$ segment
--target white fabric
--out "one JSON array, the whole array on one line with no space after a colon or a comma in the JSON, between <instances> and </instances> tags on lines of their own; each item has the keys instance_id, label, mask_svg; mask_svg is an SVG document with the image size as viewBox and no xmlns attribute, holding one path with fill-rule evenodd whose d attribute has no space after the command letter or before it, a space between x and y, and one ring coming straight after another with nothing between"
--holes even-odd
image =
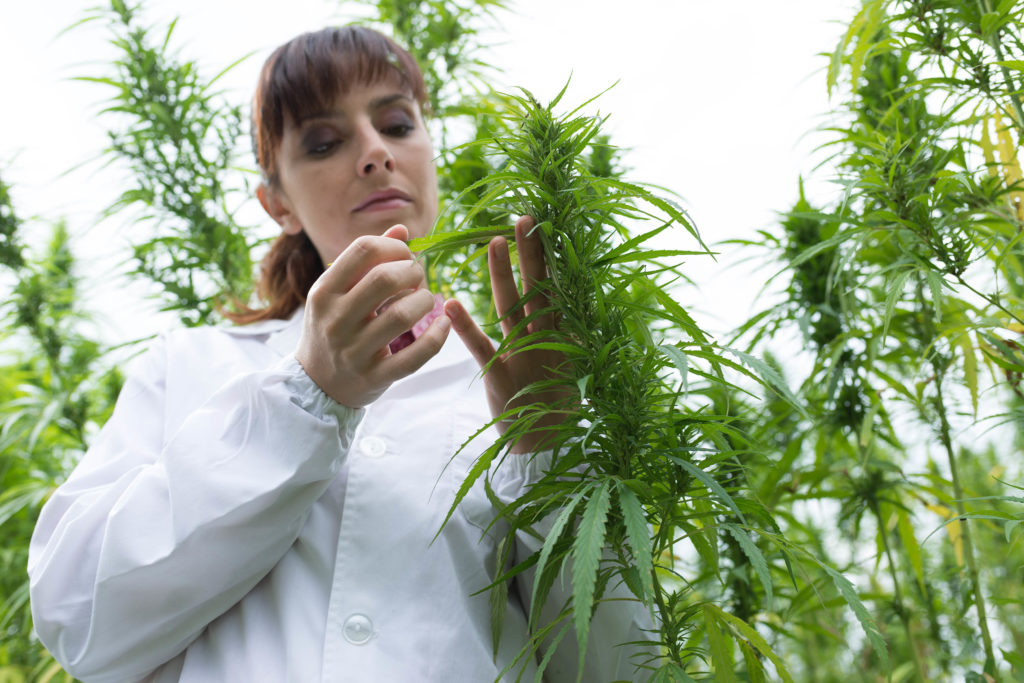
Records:
<instances>
[{"instance_id":1,"label":"white fabric","mask_svg":"<svg viewBox=\"0 0 1024 683\"><path fill-rule=\"evenodd\" d=\"M477 682L493 681L526 642L527 630L517 591L528 605L530 582L522 579L511 593L499 654L492 656L488 594L470 595L492 582L499 528L483 534L494 513L481 487L474 488L438 538L431 543L474 456L494 438L485 434L445 467L460 444L489 419L478 368L453 332L442 351L418 372L394 384L377 402L359 411L340 406L320 391L293 358L301 323L301 311L289 321L275 321L239 328L182 330L162 336L134 366L113 415L81 463L43 508L31 545L29 565L33 614L39 637L68 671L84 681L288 682L292 681ZM584 682L642 678L619 643L643 639L648 616L634 601L603 603L594 621ZM494 488L504 500L514 499L543 463L524 457L509 460L493 474ZM551 663L545 681L576 680L575 632L569 632ZM568 580L556 580L549 605L560 606L571 591ZM538 542L524 539L520 559ZM535 663L530 661L523 680L533 680Z\"/></svg>"}]
</instances>

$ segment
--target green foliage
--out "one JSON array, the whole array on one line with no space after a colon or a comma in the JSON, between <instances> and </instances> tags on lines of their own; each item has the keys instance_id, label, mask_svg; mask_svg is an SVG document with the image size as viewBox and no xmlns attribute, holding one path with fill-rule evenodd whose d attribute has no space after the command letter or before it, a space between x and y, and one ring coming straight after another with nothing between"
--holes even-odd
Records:
<instances>
[{"instance_id":1,"label":"green foliage","mask_svg":"<svg viewBox=\"0 0 1024 683\"><path fill-rule=\"evenodd\" d=\"M554 113L562 95L546 107L525 92L509 98L507 134L482 143L497 170L468 189L482 199L466 215L445 217L439 225L457 224L411 245L430 254L495 235L496 229L473 227L474 211L535 217L551 276L525 294L548 303L524 318L504 340L498 352L521 353L540 349L560 351L566 359L554 378L522 392L562 387L562 399L508 410L509 427L470 470L451 509L496 460L502 461L519 437L544 429L554 453L551 467L522 497L501 511L511 531L536 527L547 534L542 548L509 572L537 567L529 613L536 628L555 628L538 622L539 607L550 598L550 585L571 566L572 601L563 607L571 613L581 653L585 651L593 609L611 585L625 584L657 616L664 659L635 663L657 679L697 670L702 650L689 644L699 626L700 605L727 601L722 594L697 595L687 583L673 557L676 547L689 541L713 555L727 536L737 541L743 565L752 561L770 602L773 583L768 560L746 529L777 528L746 487L741 462L749 454L744 435L713 398L726 386L725 369L783 391L785 385L775 370L750 355L717 346L673 299L669 288L681 278L665 260L704 249L698 234L678 205L643 186L594 171L595 147L605 154L609 143L599 136L600 119L574 111L564 115ZM713 631L716 653L743 640L762 656L775 656L746 619L727 615L728 629ZM694 239L696 250L647 250L646 242L673 227ZM559 321L554 331L531 331L530 322L544 315ZM558 427L540 426L542 417L552 412L566 416ZM746 660L759 673L764 664L754 655ZM775 670L789 675L780 659Z\"/></svg>"},{"instance_id":2,"label":"green foliage","mask_svg":"<svg viewBox=\"0 0 1024 683\"><path fill-rule=\"evenodd\" d=\"M0 374L0 588L0 634L4 635L0 651L0 675L31 680L59 671L40 644L32 637L26 572L28 541L42 504L85 450L89 435L107 419L121 385L120 373L105 362L106 348L83 333L88 314L81 308L74 260L69 249L69 235L63 222L52 226L52 237L39 256L20 245L21 224L10 202L9 187L0 180L0 216L4 216L4 243L10 246L1 265L0 276L15 283L0 309L4 332L0 338L0 353L4 358L4 372Z\"/></svg>"},{"instance_id":3,"label":"green foliage","mask_svg":"<svg viewBox=\"0 0 1024 683\"><path fill-rule=\"evenodd\" d=\"M451 115L459 112L468 98L460 91L467 86L478 84L481 73L490 67L480 59L479 33L484 21L493 19L496 10L503 10L507 4L504 0L364 0L376 13L374 21L387 29L413 56L422 69L429 96L429 108L444 124ZM442 139L442 149L450 149L449 145Z\"/></svg>"},{"instance_id":4,"label":"green foliage","mask_svg":"<svg viewBox=\"0 0 1024 683\"><path fill-rule=\"evenodd\" d=\"M238 301L246 304L253 285L252 249L260 243L248 228L235 221L236 205L250 194L244 184L239 184L236 157L243 136L241 106L229 103L212 87L229 67L213 78L204 79L194 61L181 60L170 48L175 22L159 37L141 23L141 6L113 0L108 8L97 8L87 21L105 21L120 55L113 63L113 76L83 76L79 80L105 85L115 91L101 115L109 121L110 146L106 151L107 160L126 165L132 182L106 212L112 214L131 207L141 208L142 216L133 229L141 234L133 237L134 275L153 281L163 292L163 309L176 312L184 324L197 325L215 321L218 307Z\"/></svg>"},{"instance_id":5,"label":"green foliage","mask_svg":"<svg viewBox=\"0 0 1024 683\"><path fill-rule=\"evenodd\" d=\"M776 515L787 520L786 536L811 541L824 530L797 507L834 501L841 543L860 556L873 556L873 564L826 571L846 597L855 591L873 607L877 633L864 621L872 615L856 607L856 615L868 632L863 653L884 670L883 651L889 649L893 679L932 680L939 675L1006 677L1014 659L998 655L1021 642L1012 621L1020 619L1024 592L997 579L1021 565L1021 550L987 528L985 520L1013 520L1017 513L976 444L980 411L1002 400L1016 405L1021 361L1014 338L1022 332L1020 169L1015 156L1020 133L1020 87L1007 56L1021 56L1022 7L1017 2L937 2L869 0L862 7L832 57L828 86L842 101L828 147L843 193L823 207L813 207L802 192L776 234L763 233L761 243L783 267L784 301L752 319L742 331L755 346L784 330L803 339L809 365L799 390L812 414L799 419L781 404L761 413L765 426L785 428L786 472L770 476L761 491L775 490L767 501ZM802 654L817 680L843 680L843 666ZM981 489L1002 500L996 512L976 498ZM837 653L841 644L813 637L814 649ZM798 638L821 627L805 617ZM1021 474L1004 450L1002 467ZM991 612L993 596L1000 596L998 617ZM1020 420L1009 420L1005 427L1019 430ZM821 553L834 565L837 552Z\"/></svg>"}]
</instances>

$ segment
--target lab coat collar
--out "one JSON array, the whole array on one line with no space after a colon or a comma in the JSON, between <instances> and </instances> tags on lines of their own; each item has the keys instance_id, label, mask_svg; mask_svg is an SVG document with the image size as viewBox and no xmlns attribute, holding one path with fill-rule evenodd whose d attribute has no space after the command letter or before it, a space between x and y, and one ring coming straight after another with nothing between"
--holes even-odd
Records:
<instances>
[{"instance_id":1,"label":"lab coat collar","mask_svg":"<svg viewBox=\"0 0 1024 683\"><path fill-rule=\"evenodd\" d=\"M261 336L266 337L266 344L280 355L284 356L295 351L301 332L304 307L300 306L288 319L271 319L245 325L224 328L225 333L238 337L254 337Z\"/></svg>"}]
</instances>

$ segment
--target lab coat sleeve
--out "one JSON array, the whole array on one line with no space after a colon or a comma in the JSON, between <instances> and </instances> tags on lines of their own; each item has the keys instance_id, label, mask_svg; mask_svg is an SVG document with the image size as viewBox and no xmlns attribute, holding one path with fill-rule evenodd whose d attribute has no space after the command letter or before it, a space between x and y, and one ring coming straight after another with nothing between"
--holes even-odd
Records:
<instances>
[{"instance_id":1,"label":"lab coat sleeve","mask_svg":"<svg viewBox=\"0 0 1024 683\"><path fill-rule=\"evenodd\" d=\"M112 416L78 467L43 507L30 547L29 570L33 617L40 639L71 674L88 681L125 681L140 678L182 651L207 625L250 591L273 567L295 541L310 508L338 472L362 412L339 406L316 387L292 356L265 370L240 375L225 384L183 421L173 434L164 434L168 341L162 338L140 360L138 371L128 378Z\"/></svg>"},{"instance_id":2,"label":"lab coat sleeve","mask_svg":"<svg viewBox=\"0 0 1024 683\"><path fill-rule=\"evenodd\" d=\"M610 582L592 618L581 680L597 683L608 683L612 681L639 681L648 679L649 671L637 668L638 664L650 663L658 651L653 641L655 634L651 612L621 583L615 586ZM538 480L550 466L552 453L542 452L533 456L506 460L497 474L495 492L503 502L509 503L523 494L532 482ZM578 640L575 627L571 627L559 644L544 673L545 683L572 683L578 680L579 656ZM555 619L564 605L572 601L571 561L553 583L541 613L540 624L547 624ZM516 536L515 562L523 561L542 548L543 540L520 531ZM535 572L532 568L516 576L516 589L521 597L524 611L529 612ZM533 529L543 538L557 516L557 512L549 515ZM636 642L651 642L650 646L637 646ZM542 654L546 652L546 642L541 649Z\"/></svg>"}]
</instances>

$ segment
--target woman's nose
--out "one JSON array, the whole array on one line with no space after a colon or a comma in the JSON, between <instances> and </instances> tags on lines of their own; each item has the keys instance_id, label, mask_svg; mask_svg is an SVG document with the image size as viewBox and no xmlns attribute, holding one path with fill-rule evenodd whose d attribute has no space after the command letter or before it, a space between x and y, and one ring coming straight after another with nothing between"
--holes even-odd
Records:
<instances>
[{"instance_id":1,"label":"woman's nose","mask_svg":"<svg viewBox=\"0 0 1024 683\"><path fill-rule=\"evenodd\" d=\"M369 176L382 170L390 172L394 170L394 159L382 135L374 129L363 134L363 143L360 156L357 163L357 170L360 176Z\"/></svg>"}]
</instances>

